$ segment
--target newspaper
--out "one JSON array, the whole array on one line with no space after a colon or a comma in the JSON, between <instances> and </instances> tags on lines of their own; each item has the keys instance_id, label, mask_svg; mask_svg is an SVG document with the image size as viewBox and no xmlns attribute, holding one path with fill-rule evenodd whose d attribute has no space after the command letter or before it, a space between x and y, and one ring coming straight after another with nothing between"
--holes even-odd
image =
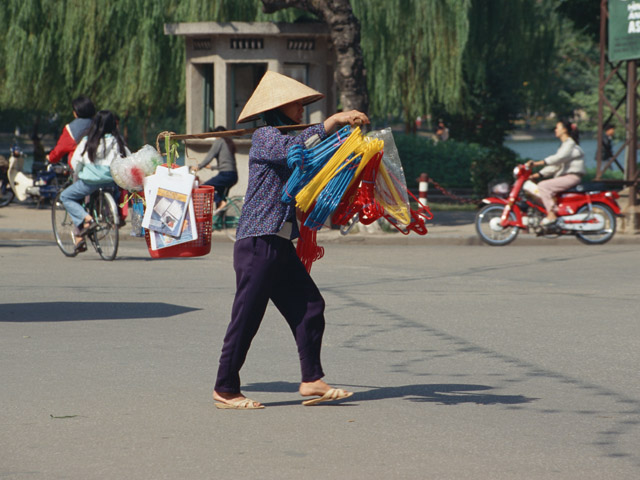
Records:
<instances>
[{"instance_id":1,"label":"newspaper","mask_svg":"<svg viewBox=\"0 0 640 480\"><path fill-rule=\"evenodd\" d=\"M191 201L191 194L194 184L195 176L189 173L188 167L183 167L169 171L166 167L158 166L154 175L149 176L144 178L144 188L147 207L143 219L142 226L154 232L175 237L180 237L183 230L183 226L186 214Z\"/></svg>"},{"instance_id":2,"label":"newspaper","mask_svg":"<svg viewBox=\"0 0 640 480\"><path fill-rule=\"evenodd\" d=\"M164 234L151 230L149 231L151 248L152 250L156 250L169 247L198 239L198 236L195 212L192 199L189 201L187 214L182 224L182 228L179 236L177 237Z\"/></svg>"}]
</instances>

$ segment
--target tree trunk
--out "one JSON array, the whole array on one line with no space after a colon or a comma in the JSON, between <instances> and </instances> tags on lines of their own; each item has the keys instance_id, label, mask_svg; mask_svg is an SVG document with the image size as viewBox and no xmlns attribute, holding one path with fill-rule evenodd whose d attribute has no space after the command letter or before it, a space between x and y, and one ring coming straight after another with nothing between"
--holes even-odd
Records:
<instances>
[{"instance_id":1,"label":"tree trunk","mask_svg":"<svg viewBox=\"0 0 640 480\"><path fill-rule=\"evenodd\" d=\"M262 0L264 13L273 13L282 9L293 7L308 11L324 21L329 26L332 44L335 50L337 63L334 75L335 81L340 94L342 109L346 111L354 109L367 113L369 105L369 101L364 63L360 41L360 23L353 13L349 0Z\"/></svg>"},{"instance_id":2,"label":"tree trunk","mask_svg":"<svg viewBox=\"0 0 640 480\"><path fill-rule=\"evenodd\" d=\"M118 125L118 128L120 131L126 144L128 145L129 141L129 130L128 126L129 114L129 110L126 110L124 116L124 117Z\"/></svg>"},{"instance_id":3,"label":"tree trunk","mask_svg":"<svg viewBox=\"0 0 640 480\"><path fill-rule=\"evenodd\" d=\"M147 144L147 138L148 128L151 116L151 108L150 106L147 110L146 115L145 114L142 130L142 140L143 144Z\"/></svg>"}]
</instances>

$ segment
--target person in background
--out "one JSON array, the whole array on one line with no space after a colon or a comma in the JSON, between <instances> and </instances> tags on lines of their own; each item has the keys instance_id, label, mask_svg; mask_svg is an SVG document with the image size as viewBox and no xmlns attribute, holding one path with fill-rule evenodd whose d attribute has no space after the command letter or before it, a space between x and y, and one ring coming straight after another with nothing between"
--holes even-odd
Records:
<instances>
[{"instance_id":1,"label":"person in background","mask_svg":"<svg viewBox=\"0 0 640 480\"><path fill-rule=\"evenodd\" d=\"M206 167L212 170L218 170L218 174L207 181L204 185L209 185L215 187L214 196L217 210L223 209L227 202L223 199L227 194L229 189L237 183L238 178L235 154L237 150L232 139L228 137L223 137L214 139L211 147L204 160L199 164L195 170L200 170ZM227 130L222 126L217 126L214 131L218 132ZM210 165L215 158L216 165Z\"/></svg>"},{"instance_id":2,"label":"person in background","mask_svg":"<svg viewBox=\"0 0 640 480\"><path fill-rule=\"evenodd\" d=\"M438 126L436 130L436 136L439 141L445 141L449 139L449 130L444 123L443 120L439 120Z\"/></svg>"},{"instance_id":3,"label":"person in background","mask_svg":"<svg viewBox=\"0 0 640 480\"><path fill-rule=\"evenodd\" d=\"M40 135L35 131L31 136L33 147L33 154L32 173L34 173L45 168L46 158L45 150Z\"/></svg>"},{"instance_id":4,"label":"person in background","mask_svg":"<svg viewBox=\"0 0 640 480\"><path fill-rule=\"evenodd\" d=\"M300 395L308 399L301 403L308 405L348 398L352 393L339 388L333 388L323 381L324 374L320 359L322 339L325 327L324 311L325 303L319 290L297 255L292 240L299 237L295 205L281 202L282 191L292 173L287 164L288 150L295 145L303 145L311 139L322 140L342 126L370 123L367 116L359 111L342 112L333 115L323 122L309 127L294 137L283 133L275 127L300 123L304 113L304 105L320 100L324 95L291 78L268 70L240 114L238 124L260 117L266 125L254 131L249 157L249 171L248 186L234 244L234 265L237 286L230 322L224 339L213 396L217 408L246 410L264 408L262 404L247 398L241 393L240 370L243 365L252 341L258 330L270 299L285 318L297 345L301 372Z\"/></svg>"},{"instance_id":5,"label":"person in background","mask_svg":"<svg viewBox=\"0 0 640 480\"><path fill-rule=\"evenodd\" d=\"M91 123L92 119L96 113L96 109L92 101L86 95L82 95L72 100L72 104L74 119L64 127L63 131L54 148L47 156L46 158L49 163L57 163L65 157L70 161L72 155L81 139L86 135Z\"/></svg>"},{"instance_id":6,"label":"person in background","mask_svg":"<svg viewBox=\"0 0 640 480\"><path fill-rule=\"evenodd\" d=\"M96 114L89 128L88 135L81 140L71 158L71 166L77 175L77 180L63 191L60 198L65 208L71 217L76 227L74 233L76 240L76 253L86 251L87 247L84 236L97 226L91 215L83 207L81 203L84 198L100 188L105 188L117 192L118 188L114 182L110 170L110 165L117 156L125 157L131 154L117 128L115 115L107 110L102 110Z\"/></svg>"},{"instance_id":7,"label":"person in background","mask_svg":"<svg viewBox=\"0 0 640 480\"><path fill-rule=\"evenodd\" d=\"M613 138L615 133L615 129L614 125L610 124L605 124L603 130L604 134L602 140L602 161L607 162L614 156L613 147Z\"/></svg>"},{"instance_id":8,"label":"person in background","mask_svg":"<svg viewBox=\"0 0 640 480\"><path fill-rule=\"evenodd\" d=\"M579 184L586 171L584 161L584 152L579 145L579 134L577 126L567 121L561 121L556 124L555 135L562 143L555 154L547 157L543 160L537 161L531 160L527 162L528 168L544 166L542 170L532 175L531 179L547 178L538 182L539 196L547 212L547 216L541 222L541 226L550 226L556 222L557 218L555 210L555 195Z\"/></svg>"}]
</instances>

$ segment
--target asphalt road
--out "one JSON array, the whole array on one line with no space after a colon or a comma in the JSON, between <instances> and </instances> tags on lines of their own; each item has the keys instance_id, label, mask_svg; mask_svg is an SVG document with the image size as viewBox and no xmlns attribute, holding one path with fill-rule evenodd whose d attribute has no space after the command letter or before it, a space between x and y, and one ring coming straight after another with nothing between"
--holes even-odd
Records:
<instances>
[{"instance_id":1,"label":"asphalt road","mask_svg":"<svg viewBox=\"0 0 640 480\"><path fill-rule=\"evenodd\" d=\"M67 260L50 241L0 240L1 287L0 299L0 478L13 479L308 479L329 478L370 479L640 479L640 329L638 299L640 252L636 245L585 246L571 242L497 248L479 246L327 244L325 258L315 264L312 272L327 301L327 324L323 353L327 382L357 392L341 404L303 407L297 391L299 369L293 339L275 308L269 308L242 373L245 394L266 404L267 409L243 412L214 409L211 394L221 342L228 321L234 290L230 243L216 243L210 256L194 259L150 260L142 242L123 242L116 262L104 262L92 251Z\"/></svg>"}]
</instances>

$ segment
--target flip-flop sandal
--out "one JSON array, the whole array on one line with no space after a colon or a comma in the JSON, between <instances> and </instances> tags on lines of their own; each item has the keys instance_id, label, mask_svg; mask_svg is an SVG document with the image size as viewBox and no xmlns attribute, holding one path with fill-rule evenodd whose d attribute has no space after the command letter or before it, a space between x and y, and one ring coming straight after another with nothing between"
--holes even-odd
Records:
<instances>
[{"instance_id":1,"label":"flip-flop sandal","mask_svg":"<svg viewBox=\"0 0 640 480\"><path fill-rule=\"evenodd\" d=\"M264 409L264 405L255 406L256 402L248 398L244 398L231 401L227 402L229 403L217 402L216 401L215 406L220 409L236 409L241 410Z\"/></svg>"},{"instance_id":2,"label":"flip-flop sandal","mask_svg":"<svg viewBox=\"0 0 640 480\"><path fill-rule=\"evenodd\" d=\"M76 254L87 251L87 245L85 241L81 241L83 242L79 242L75 247L74 252Z\"/></svg>"},{"instance_id":3,"label":"flip-flop sandal","mask_svg":"<svg viewBox=\"0 0 640 480\"><path fill-rule=\"evenodd\" d=\"M329 402L344 399L352 396L354 392L349 392L342 389L332 388L320 397L315 398L303 401L302 404L308 406L316 405L323 402Z\"/></svg>"},{"instance_id":4,"label":"flip-flop sandal","mask_svg":"<svg viewBox=\"0 0 640 480\"><path fill-rule=\"evenodd\" d=\"M83 228L78 232L78 236L84 237L85 236L93 230L97 228L97 224L96 222L92 220L89 224L90 225L83 226Z\"/></svg>"}]
</instances>

